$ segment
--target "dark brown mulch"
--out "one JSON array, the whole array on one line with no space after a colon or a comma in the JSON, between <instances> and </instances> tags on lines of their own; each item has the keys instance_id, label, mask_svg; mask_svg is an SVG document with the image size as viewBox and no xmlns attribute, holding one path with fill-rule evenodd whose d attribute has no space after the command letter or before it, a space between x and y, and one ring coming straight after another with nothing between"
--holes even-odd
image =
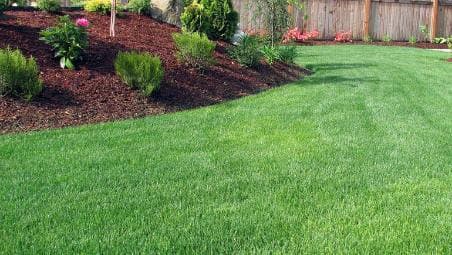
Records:
<instances>
[{"instance_id":1,"label":"dark brown mulch","mask_svg":"<svg viewBox=\"0 0 452 255\"><path fill-rule=\"evenodd\" d=\"M382 42L377 42L367 43L363 41L358 41L360 40L345 43L337 42L333 41L317 40L315 41L307 42L301 44L308 45L316 45L314 46L321 45L336 45L340 44L359 45L367 45L388 46L410 47L411 47L427 49L446 49L448 48L446 44L438 44L423 42L419 42L415 44L410 44L409 42L405 42L393 41L388 43Z\"/></svg>"},{"instance_id":2,"label":"dark brown mulch","mask_svg":"<svg viewBox=\"0 0 452 255\"><path fill-rule=\"evenodd\" d=\"M280 64L274 66L262 65L255 70L243 68L226 56L226 49L229 45L223 42L218 43L216 53L217 65L202 73L179 65L174 57L175 49L171 34L178 31L178 28L156 21L150 18L129 14L117 20L117 37L111 39L108 35L110 17L93 14L86 14L82 12L67 12L74 18L83 16L88 18L93 26L89 30L90 44L85 60L77 71L59 69L57 60L53 58L49 46L38 40L38 32L42 29L55 24L57 16L35 11L8 11L5 18L0 19L0 47L10 46L19 48L27 55L31 55L37 60L45 86L43 93L33 102L29 103L6 97L0 98L0 133L33 130L107 121L115 119L131 118L209 105L251 94L285 83L296 80L309 72L302 68ZM113 61L118 51L130 51L128 50L147 51L159 56L162 60L166 73L160 92L151 98L145 98L127 87L114 74Z\"/></svg>"}]
</instances>

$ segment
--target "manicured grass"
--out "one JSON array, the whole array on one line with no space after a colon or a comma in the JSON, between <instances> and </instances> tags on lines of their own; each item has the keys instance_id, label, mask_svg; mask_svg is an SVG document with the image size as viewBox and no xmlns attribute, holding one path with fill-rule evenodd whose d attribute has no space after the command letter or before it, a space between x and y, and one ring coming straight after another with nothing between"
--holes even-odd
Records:
<instances>
[{"instance_id":1,"label":"manicured grass","mask_svg":"<svg viewBox=\"0 0 452 255\"><path fill-rule=\"evenodd\" d=\"M120 254L141 253L244 253L335 253L452 254L452 65L444 62L447 54L416 49L363 46L300 47L299 63L317 71L314 75L302 81L239 100L207 108L143 119L26 134L0 136L0 253L116 253Z\"/></svg>"}]
</instances>

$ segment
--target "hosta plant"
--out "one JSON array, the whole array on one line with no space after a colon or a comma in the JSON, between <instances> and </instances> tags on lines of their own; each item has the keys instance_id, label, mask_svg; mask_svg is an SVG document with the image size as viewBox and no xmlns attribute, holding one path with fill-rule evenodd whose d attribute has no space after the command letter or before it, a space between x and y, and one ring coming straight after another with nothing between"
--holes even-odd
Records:
<instances>
[{"instance_id":1,"label":"hosta plant","mask_svg":"<svg viewBox=\"0 0 452 255\"><path fill-rule=\"evenodd\" d=\"M87 29L90 23L85 19L79 19L74 23L67 15L59 18L59 20L56 26L48 28L40 32L40 39L51 46L54 52L54 56L60 59L59 63L62 68L74 69L77 62L81 61L84 51L88 45L88 38Z\"/></svg>"}]
</instances>

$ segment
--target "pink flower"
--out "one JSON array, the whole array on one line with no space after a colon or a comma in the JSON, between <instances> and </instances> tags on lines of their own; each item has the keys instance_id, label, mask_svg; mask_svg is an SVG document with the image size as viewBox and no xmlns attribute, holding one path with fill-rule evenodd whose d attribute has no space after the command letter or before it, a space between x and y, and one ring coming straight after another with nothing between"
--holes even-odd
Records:
<instances>
[{"instance_id":1,"label":"pink flower","mask_svg":"<svg viewBox=\"0 0 452 255\"><path fill-rule=\"evenodd\" d=\"M77 26L86 28L89 27L89 21L85 18L80 18L76 20L76 24Z\"/></svg>"}]
</instances>

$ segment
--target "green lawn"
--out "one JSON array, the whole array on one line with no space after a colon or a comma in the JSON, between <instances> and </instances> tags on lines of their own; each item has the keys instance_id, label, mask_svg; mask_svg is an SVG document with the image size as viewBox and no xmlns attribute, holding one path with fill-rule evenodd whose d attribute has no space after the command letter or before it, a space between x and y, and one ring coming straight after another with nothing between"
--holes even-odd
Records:
<instances>
[{"instance_id":1,"label":"green lawn","mask_svg":"<svg viewBox=\"0 0 452 255\"><path fill-rule=\"evenodd\" d=\"M195 110L142 119L25 134L0 136L0 253L105 254L204 253L335 253L452 254L452 63L445 63L446 53L406 48L361 46L301 47L298 63L314 70L315 74L305 80L235 101Z\"/></svg>"}]
</instances>

